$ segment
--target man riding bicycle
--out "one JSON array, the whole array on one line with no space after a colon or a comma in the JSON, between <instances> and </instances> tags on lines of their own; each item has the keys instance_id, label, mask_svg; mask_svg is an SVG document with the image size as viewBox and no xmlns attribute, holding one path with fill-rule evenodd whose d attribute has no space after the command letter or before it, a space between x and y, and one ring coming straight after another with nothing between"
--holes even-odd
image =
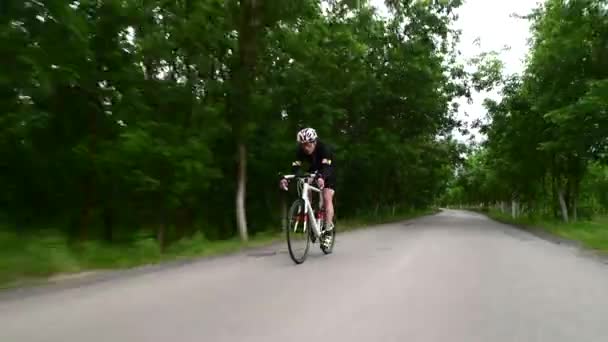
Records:
<instances>
[{"instance_id":1,"label":"man riding bicycle","mask_svg":"<svg viewBox=\"0 0 608 342\"><path fill-rule=\"evenodd\" d=\"M317 179L317 184L322 191L323 199L325 206L326 224L325 231L330 231L334 228L333 219L334 214L333 199L335 189L336 179L334 171L333 154L328 145L319 140L316 131L312 128L304 128L298 132L297 137L298 147L296 151L296 159L292 164L293 172L297 174L301 171L301 167L304 161L309 164L309 172L319 171L320 173ZM282 179L279 186L286 191L288 183L287 179Z\"/></svg>"}]
</instances>

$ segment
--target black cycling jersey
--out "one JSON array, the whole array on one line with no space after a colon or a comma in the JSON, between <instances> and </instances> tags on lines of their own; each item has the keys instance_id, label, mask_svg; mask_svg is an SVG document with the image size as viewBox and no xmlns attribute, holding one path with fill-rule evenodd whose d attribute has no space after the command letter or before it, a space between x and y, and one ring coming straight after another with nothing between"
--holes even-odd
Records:
<instances>
[{"instance_id":1,"label":"black cycling jersey","mask_svg":"<svg viewBox=\"0 0 608 342\"><path fill-rule=\"evenodd\" d=\"M317 141L315 149L311 155L306 155L299 145L296 151L296 159L292 164L294 173L300 171L303 163L307 163L309 166L308 172L320 171L322 177L328 184L332 185L335 179L334 170L335 162L333 159L333 153L329 146L317 139Z\"/></svg>"}]
</instances>

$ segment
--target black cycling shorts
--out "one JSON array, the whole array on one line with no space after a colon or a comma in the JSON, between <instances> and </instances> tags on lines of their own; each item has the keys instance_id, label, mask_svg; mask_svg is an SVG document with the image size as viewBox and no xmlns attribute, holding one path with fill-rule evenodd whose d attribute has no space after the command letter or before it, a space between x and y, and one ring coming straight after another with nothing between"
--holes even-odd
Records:
<instances>
[{"instance_id":1,"label":"black cycling shorts","mask_svg":"<svg viewBox=\"0 0 608 342\"><path fill-rule=\"evenodd\" d=\"M331 189L335 191L336 189L336 178L332 171L332 173L328 177L324 179L325 181L324 187L327 188ZM315 171L316 170L309 170L309 173L311 173Z\"/></svg>"},{"instance_id":2,"label":"black cycling shorts","mask_svg":"<svg viewBox=\"0 0 608 342\"><path fill-rule=\"evenodd\" d=\"M326 179L325 180L325 185L324 183L325 188L327 188L331 189L335 191L336 189L336 182L335 177L331 177L331 176Z\"/></svg>"}]
</instances>

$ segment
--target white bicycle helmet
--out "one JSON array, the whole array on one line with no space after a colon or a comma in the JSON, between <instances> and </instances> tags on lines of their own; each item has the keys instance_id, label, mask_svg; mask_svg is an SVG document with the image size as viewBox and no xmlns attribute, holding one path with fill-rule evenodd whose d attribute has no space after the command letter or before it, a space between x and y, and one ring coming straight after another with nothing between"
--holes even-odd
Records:
<instances>
[{"instance_id":1,"label":"white bicycle helmet","mask_svg":"<svg viewBox=\"0 0 608 342\"><path fill-rule=\"evenodd\" d=\"M300 130L297 135L297 139L298 143L302 143L313 142L317 140L317 135L316 131L312 128L305 128L301 130Z\"/></svg>"}]
</instances>

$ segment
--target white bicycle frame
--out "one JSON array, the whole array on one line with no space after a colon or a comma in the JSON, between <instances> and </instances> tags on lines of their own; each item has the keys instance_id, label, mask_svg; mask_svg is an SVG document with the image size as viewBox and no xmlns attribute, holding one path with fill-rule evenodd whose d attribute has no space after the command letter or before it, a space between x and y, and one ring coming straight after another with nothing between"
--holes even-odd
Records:
<instances>
[{"instance_id":1,"label":"white bicycle frame","mask_svg":"<svg viewBox=\"0 0 608 342\"><path fill-rule=\"evenodd\" d=\"M320 189L309 184L309 180L313 179L316 173L311 174L303 178L299 178L297 186L299 197L304 200L305 206L304 204L305 215L307 215L313 229L313 232L318 239L321 235L321 219L316 219L309 197L309 191L319 193L319 209L323 208L324 203L322 194ZM296 175L285 175L284 178L288 180L296 178ZM306 232L306 221L304 221L304 229Z\"/></svg>"}]
</instances>

